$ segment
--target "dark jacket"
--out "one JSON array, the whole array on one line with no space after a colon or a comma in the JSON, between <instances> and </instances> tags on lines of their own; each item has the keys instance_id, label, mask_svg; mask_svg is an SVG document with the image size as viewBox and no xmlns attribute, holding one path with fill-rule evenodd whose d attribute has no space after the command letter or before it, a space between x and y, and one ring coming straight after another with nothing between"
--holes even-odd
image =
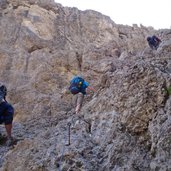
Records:
<instances>
[{"instance_id":1,"label":"dark jacket","mask_svg":"<svg viewBox=\"0 0 171 171\"><path fill-rule=\"evenodd\" d=\"M156 49L157 51L157 47L158 49L160 42L161 44L161 40L157 37L154 35L152 37L148 37L147 39L148 43L151 48L152 49Z\"/></svg>"}]
</instances>

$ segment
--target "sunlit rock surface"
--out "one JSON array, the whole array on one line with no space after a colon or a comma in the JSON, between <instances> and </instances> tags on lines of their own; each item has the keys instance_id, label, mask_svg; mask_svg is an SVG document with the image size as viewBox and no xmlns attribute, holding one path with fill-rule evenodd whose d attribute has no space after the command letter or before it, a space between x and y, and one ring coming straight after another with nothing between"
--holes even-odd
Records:
<instances>
[{"instance_id":1,"label":"sunlit rock surface","mask_svg":"<svg viewBox=\"0 0 171 171\"><path fill-rule=\"evenodd\" d=\"M171 171L171 159L170 155L171 143L170 132L171 126L170 109L171 97L171 30L155 30L151 27L117 25L108 17L94 11L80 11L76 8L68 8L49 0L29 0L0 0L0 7L0 72L1 82L6 84L9 91L7 100L15 106L15 112L13 134L18 140L17 144L10 148L1 143L0 150L0 165L2 171L79 171L132 171L136 170L145 171L149 170L154 171ZM70 78L76 74L81 75L96 89L96 93L88 93L85 98L84 105L78 117L74 115L74 99L72 95L61 93L68 87ZM155 34L163 40L157 51L151 51L146 41L147 36ZM69 140L68 131L70 121L71 125L70 145L66 146ZM0 132L5 133L4 127L0 126Z\"/></svg>"}]
</instances>

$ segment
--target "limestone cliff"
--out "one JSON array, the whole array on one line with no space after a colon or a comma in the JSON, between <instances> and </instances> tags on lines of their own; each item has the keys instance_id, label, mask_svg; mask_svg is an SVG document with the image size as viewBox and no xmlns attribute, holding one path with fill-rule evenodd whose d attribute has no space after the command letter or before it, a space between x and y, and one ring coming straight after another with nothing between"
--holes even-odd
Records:
<instances>
[{"instance_id":1,"label":"limestone cliff","mask_svg":"<svg viewBox=\"0 0 171 171\"><path fill-rule=\"evenodd\" d=\"M8 101L14 105L16 111L14 122L13 136L21 140L12 148L2 147L0 157L1 171L55 171L59 170L66 171L130 171L139 170L144 171L171 170L170 147L171 149L170 133L171 121L170 117L171 55L171 30L155 30L151 27L147 28L143 26L138 27L137 25L130 26L118 25L108 17L92 10L81 11L76 8L65 8L51 0L0 0L0 7L0 75L1 81L7 85L8 91ZM79 119L74 114L74 100L72 95L63 95L63 90L68 86L70 78L76 74L82 75L98 91L94 94L90 93L86 96L83 107L79 115L81 121L71 129L71 146L64 146L68 141L68 122ZM155 34L161 37L162 42L157 51L151 51L146 42L146 36ZM2 125L0 131L5 131Z\"/></svg>"}]
</instances>

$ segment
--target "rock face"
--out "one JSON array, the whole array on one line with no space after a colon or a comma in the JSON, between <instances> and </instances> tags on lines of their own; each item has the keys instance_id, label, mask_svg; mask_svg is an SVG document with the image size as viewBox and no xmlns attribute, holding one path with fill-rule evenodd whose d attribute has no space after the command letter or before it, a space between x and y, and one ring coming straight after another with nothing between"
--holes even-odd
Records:
<instances>
[{"instance_id":1,"label":"rock face","mask_svg":"<svg viewBox=\"0 0 171 171\"><path fill-rule=\"evenodd\" d=\"M171 30L156 30L136 25L132 27L115 24L110 18L94 11L80 11L75 8L66 8L49 0L0 0L0 7L0 73L1 81L7 85L8 91L8 101L15 106L14 136L20 140L12 149L4 146L0 149L0 165L2 171L57 171L121 171L125 170L132 171L136 170L145 171L167 171L171 170L171 159L170 151L171 147L170 134L171 120L170 116L171 90ZM94 94L89 92L85 98L84 105L78 117L74 113L74 96L61 93L68 85L71 77L77 74L82 75L98 91ZM146 36L155 34L163 40L157 51L151 51L146 42ZM66 146L68 142L68 124L72 119L70 145ZM4 127L0 127L0 131L4 131Z\"/></svg>"}]
</instances>

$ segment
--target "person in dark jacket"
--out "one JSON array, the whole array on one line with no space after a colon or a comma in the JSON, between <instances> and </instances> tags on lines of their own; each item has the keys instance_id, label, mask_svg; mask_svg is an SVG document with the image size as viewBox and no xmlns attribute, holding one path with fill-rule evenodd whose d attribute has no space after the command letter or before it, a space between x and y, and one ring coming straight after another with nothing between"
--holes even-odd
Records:
<instances>
[{"instance_id":1,"label":"person in dark jacket","mask_svg":"<svg viewBox=\"0 0 171 171\"><path fill-rule=\"evenodd\" d=\"M160 42L161 44L161 40L156 36L154 35L151 37L147 37L147 41L151 49L153 49L157 50L157 47L158 49Z\"/></svg>"},{"instance_id":2,"label":"person in dark jacket","mask_svg":"<svg viewBox=\"0 0 171 171\"><path fill-rule=\"evenodd\" d=\"M4 124L5 126L6 131L7 135L7 144L8 146L12 145L13 141L12 132L12 124L13 120L14 110L13 106L6 101L7 89L5 85L1 85L0 88L0 124Z\"/></svg>"}]
</instances>

